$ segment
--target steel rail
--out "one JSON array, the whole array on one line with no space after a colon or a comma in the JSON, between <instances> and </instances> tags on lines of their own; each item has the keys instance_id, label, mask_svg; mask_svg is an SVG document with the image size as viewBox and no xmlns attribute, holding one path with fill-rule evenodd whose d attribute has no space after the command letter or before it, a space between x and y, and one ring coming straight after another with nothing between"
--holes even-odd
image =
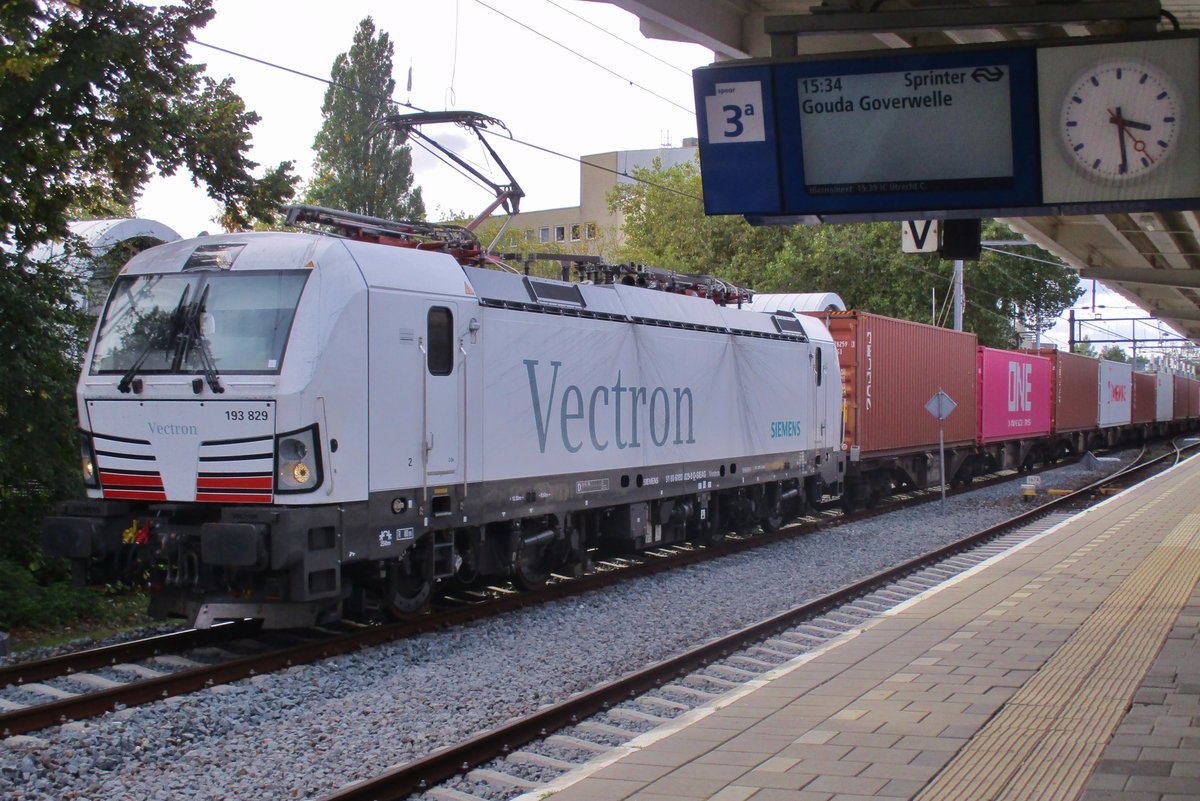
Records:
<instances>
[{"instance_id":1,"label":"steel rail","mask_svg":"<svg viewBox=\"0 0 1200 801\"><path fill-rule=\"evenodd\" d=\"M854 600L877 588L953 555L975 547L1045 515L1094 495L1105 482L1151 468L1178 454L1168 453L1099 481L957 541L843 587L834 592L697 647L679 655L581 693L565 701L480 734L456 746L451 746L387 771L374 778L353 783L323 797L319 801L399 801L506 754L526 744L657 687L682 674L688 673L781 631Z\"/></svg>"},{"instance_id":2,"label":"steel rail","mask_svg":"<svg viewBox=\"0 0 1200 801\"><path fill-rule=\"evenodd\" d=\"M0 665L0 687L40 681L77 672L106 667L118 663L145 659L169 653L221 643L257 632L259 626L242 621L223 623L206 630L188 629L155 635L121 643L91 648L37 660Z\"/></svg>"}]
</instances>

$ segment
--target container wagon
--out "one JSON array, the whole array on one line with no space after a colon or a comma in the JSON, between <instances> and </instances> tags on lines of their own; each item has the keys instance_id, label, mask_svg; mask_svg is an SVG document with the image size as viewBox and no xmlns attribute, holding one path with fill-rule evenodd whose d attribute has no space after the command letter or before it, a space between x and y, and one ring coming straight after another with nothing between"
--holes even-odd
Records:
<instances>
[{"instance_id":1,"label":"container wagon","mask_svg":"<svg viewBox=\"0 0 1200 801\"><path fill-rule=\"evenodd\" d=\"M973 457L976 434L975 335L854 310L812 314L826 324L837 348L842 378L843 444L849 458L843 505L849 508L871 503L897 489L922 488L939 482L938 450L939 424L924 406L941 390L958 405L944 422L947 479L953 477Z\"/></svg>"}]
</instances>

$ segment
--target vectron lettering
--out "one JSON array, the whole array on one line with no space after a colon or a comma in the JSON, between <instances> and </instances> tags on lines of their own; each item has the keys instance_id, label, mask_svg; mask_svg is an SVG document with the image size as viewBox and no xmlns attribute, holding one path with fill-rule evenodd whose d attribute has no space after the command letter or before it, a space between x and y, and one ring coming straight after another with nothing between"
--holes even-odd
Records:
<instances>
[{"instance_id":1,"label":"vectron lettering","mask_svg":"<svg viewBox=\"0 0 1200 801\"><path fill-rule=\"evenodd\" d=\"M559 388L559 372L564 370L562 361L550 361L546 368L537 359L525 359L526 368L539 451L543 453L560 445L569 453L577 453L587 445L597 452L613 447L620 449L694 444L694 393L691 387L650 387L624 383L620 369L612 384L584 388L572 383Z\"/></svg>"}]
</instances>

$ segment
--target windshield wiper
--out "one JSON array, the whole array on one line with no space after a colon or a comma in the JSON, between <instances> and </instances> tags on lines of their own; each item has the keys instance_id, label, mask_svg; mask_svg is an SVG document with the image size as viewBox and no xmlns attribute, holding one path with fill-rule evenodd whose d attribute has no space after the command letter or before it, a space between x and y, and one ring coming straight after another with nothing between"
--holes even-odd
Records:
<instances>
[{"instance_id":1,"label":"windshield wiper","mask_svg":"<svg viewBox=\"0 0 1200 801\"><path fill-rule=\"evenodd\" d=\"M204 377L212 392L219 394L225 391L219 380L219 375L207 336L203 332L202 323L208 295L212 285L206 285L198 302L190 308L181 338L181 354L185 359L190 347L194 348L199 358ZM198 385L195 390L199 392Z\"/></svg>"},{"instance_id":2,"label":"windshield wiper","mask_svg":"<svg viewBox=\"0 0 1200 801\"><path fill-rule=\"evenodd\" d=\"M136 375L150 354L156 350L164 348L164 344L153 336L157 331L148 334L149 341L145 348L138 356L130 367L122 376L117 386L118 390L122 393L128 393ZM175 340L181 321L181 315L192 285L186 284L182 292L180 298L171 316L171 324L170 331L166 340L167 344Z\"/></svg>"}]
</instances>

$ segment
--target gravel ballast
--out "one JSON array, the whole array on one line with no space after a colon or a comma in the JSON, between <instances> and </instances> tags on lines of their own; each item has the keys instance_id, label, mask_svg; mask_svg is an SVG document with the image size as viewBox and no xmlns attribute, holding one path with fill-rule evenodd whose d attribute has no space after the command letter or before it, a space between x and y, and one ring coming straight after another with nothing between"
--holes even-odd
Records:
<instances>
[{"instance_id":1,"label":"gravel ballast","mask_svg":"<svg viewBox=\"0 0 1200 801\"><path fill-rule=\"evenodd\" d=\"M938 502L800 538L501 617L104 716L0 742L0 797L17 801L52 799L312 799L536 709L764 618L1009 517L1028 506L1021 501L1019 480L948 499L942 514ZM1081 464L1043 474L1043 488L1081 485L1113 468L1092 472Z\"/></svg>"}]
</instances>

